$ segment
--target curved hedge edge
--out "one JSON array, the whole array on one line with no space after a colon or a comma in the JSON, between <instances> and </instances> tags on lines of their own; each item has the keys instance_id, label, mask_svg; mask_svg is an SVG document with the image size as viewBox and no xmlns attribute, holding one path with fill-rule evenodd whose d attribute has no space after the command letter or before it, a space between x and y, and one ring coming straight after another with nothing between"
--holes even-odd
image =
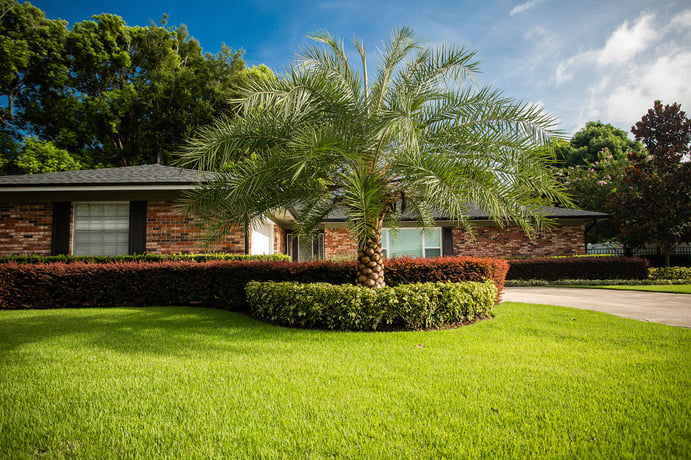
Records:
<instances>
[{"instance_id":1,"label":"curved hedge edge","mask_svg":"<svg viewBox=\"0 0 691 460\"><path fill-rule=\"evenodd\" d=\"M362 331L374 331L380 329L405 328L411 330L433 329L456 324L464 323L489 316L497 296L497 288L490 279L483 282L465 282L461 283L441 282L403 284L374 290L352 285L336 285L325 283L271 282L249 282L245 289L251 313L259 319L273 324L292 327Z\"/></svg>"}]
</instances>

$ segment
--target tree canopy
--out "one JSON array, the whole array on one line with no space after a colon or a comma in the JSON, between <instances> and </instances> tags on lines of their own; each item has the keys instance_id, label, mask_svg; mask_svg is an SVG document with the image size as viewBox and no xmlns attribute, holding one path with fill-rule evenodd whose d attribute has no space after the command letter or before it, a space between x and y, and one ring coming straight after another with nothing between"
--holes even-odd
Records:
<instances>
[{"instance_id":1,"label":"tree canopy","mask_svg":"<svg viewBox=\"0 0 691 460\"><path fill-rule=\"evenodd\" d=\"M20 144L2 151L6 164L16 164L16 152L21 150L24 137L29 135L67 151L86 168L98 165L117 166L171 162L171 156L197 128L209 123L223 113L231 113L227 100L237 96L236 88L244 79L271 78L272 72L264 66L249 69L245 66L242 50L234 50L224 45L218 54L204 53L198 42L190 37L185 26L169 27L166 15L159 26L153 22L147 27L130 27L117 15L101 14L68 28L65 21L46 19L43 12L27 3L21 4L13 0L0 0L0 95L7 102L0 107L3 141L0 145ZM16 168L12 172L25 172Z\"/></svg>"},{"instance_id":2,"label":"tree canopy","mask_svg":"<svg viewBox=\"0 0 691 460\"><path fill-rule=\"evenodd\" d=\"M648 156L633 155L628 156L631 164L626 170L624 178L625 186L620 188L612 198L612 203L617 209L615 216L620 226L620 240L631 247L639 247L645 244L654 244L664 252L666 265L669 265L672 249L680 243L691 241L691 148L691 122L679 104L664 105L659 101L655 101L653 106L632 129L632 133L646 145Z\"/></svg>"},{"instance_id":3,"label":"tree canopy","mask_svg":"<svg viewBox=\"0 0 691 460\"><path fill-rule=\"evenodd\" d=\"M410 27L396 30L380 52L377 71L370 81L364 43L354 38L360 69L353 65L343 44L324 31L311 37L315 44L304 49L298 62L279 78L250 81L232 107L244 115L235 119L221 118L197 134L186 147L180 165L218 172L215 179L189 196L188 206L207 223L212 235L276 209L297 209L299 234L313 236L323 219L335 211L343 212L359 248L358 282L371 288L384 285L381 234L383 226L395 228L404 212L425 226L431 226L437 213L472 230L468 217L470 206L479 206L500 223L514 223L530 233L546 223L542 205L567 201L549 164L550 155L539 150L554 134L555 119L535 106L516 101L491 88L480 87L474 82L478 66L473 52L452 45L431 49L417 41Z\"/></svg>"},{"instance_id":4,"label":"tree canopy","mask_svg":"<svg viewBox=\"0 0 691 460\"><path fill-rule=\"evenodd\" d=\"M615 160L626 158L629 151L640 152L643 146L640 142L629 139L626 132L611 125L596 121L590 121L572 137L569 143L557 143L554 148L557 159L565 167L588 165L599 161L599 154L606 148Z\"/></svg>"}]
</instances>

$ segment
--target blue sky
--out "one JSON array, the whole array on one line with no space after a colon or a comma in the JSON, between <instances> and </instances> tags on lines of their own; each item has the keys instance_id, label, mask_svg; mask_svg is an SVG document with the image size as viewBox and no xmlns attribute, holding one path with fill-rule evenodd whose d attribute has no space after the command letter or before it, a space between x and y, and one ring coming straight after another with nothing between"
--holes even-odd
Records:
<instances>
[{"instance_id":1,"label":"blue sky","mask_svg":"<svg viewBox=\"0 0 691 460\"><path fill-rule=\"evenodd\" d=\"M539 104L559 118L561 130L570 135L591 120L602 120L627 131L659 98L665 103L679 102L691 114L691 5L686 1L665 0L654 2L647 0L578 0L394 1L232 1L142 1L34 0L33 4L45 11L50 19L62 18L73 24L103 12L121 15L129 25L148 25L151 20L158 21L167 12L170 25L186 24L192 36L199 40L205 51L217 52L222 43L246 50L246 61L251 65L264 63L278 73L294 60L297 51L307 43L306 35L323 28L347 41L355 34L373 51L397 26L410 25L415 29L418 37L429 45L452 42L478 51L482 73L477 79L521 100Z\"/></svg>"}]
</instances>

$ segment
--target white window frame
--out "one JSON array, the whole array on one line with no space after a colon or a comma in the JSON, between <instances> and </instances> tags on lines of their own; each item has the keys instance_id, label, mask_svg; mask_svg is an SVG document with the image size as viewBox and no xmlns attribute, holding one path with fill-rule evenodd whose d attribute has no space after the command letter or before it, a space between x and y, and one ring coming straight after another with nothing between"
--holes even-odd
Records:
<instances>
[{"instance_id":1,"label":"white window frame","mask_svg":"<svg viewBox=\"0 0 691 460\"><path fill-rule=\"evenodd\" d=\"M72 221L71 250L72 254L75 254L77 231L76 221L77 219L77 206L82 205L127 205L128 209L128 216L127 243L128 247L126 253L116 255L126 255L129 253L130 239L130 231L131 221L129 211L130 201L81 201L81 202L72 202ZM96 256L100 254L85 254L88 255L92 255Z\"/></svg>"},{"instance_id":2,"label":"white window frame","mask_svg":"<svg viewBox=\"0 0 691 460\"><path fill-rule=\"evenodd\" d=\"M402 227L397 230L405 230L412 229L419 230L421 234L421 238L422 258L431 257L439 257L443 256L443 236L442 227L431 227L427 228L413 227ZM382 228L382 251L385 255L385 258L390 258L390 253L391 241L394 233L393 229L389 228ZM439 246L427 246L426 241L426 234L430 231L437 231L439 234ZM438 255L432 256L427 255L427 250L438 250Z\"/></svg>"},{"instance_id":3,"label":"white window frame","mask_svg":"<svg viewBox=\"0 0 691 460\"><path fill-rule=\"evenodd\" d=\"M299 262L305 261L302 257L302 248L299 236L293 233L286 233L286 254L296 261ZM316 237L318 248L318 253L315 253L314 248L314 240L310 245L310 258L306 260L323 260L325 247L324 244L324 233L320 232ZM293 243L297 238L298 253L296 258L293 252Z\"/></svg>"}]
</instances>

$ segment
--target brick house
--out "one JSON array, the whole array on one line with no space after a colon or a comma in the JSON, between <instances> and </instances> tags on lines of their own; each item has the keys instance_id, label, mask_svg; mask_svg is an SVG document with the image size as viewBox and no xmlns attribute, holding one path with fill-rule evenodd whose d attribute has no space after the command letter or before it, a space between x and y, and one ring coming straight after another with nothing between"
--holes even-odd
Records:
<instances>
[{"instance_id":1,"label":"brick house","mask_svg":"<svg viewBox=\"0 0 691 460\"><path fill-rule=\"evenodd\" d=\"M193 253L211 251L244 254L288 253L296 260L315 258L341 259L354 257L357 245L347 230L344 215L334 215L323 221L320 237L306 246L292 233L295 220L292 212L278 213L261 222L254 222L248 232L239 227L222 240L207 249L202 243L200 226L177 206L177 202L185 192L192 189L203 179L196 171L158 165L128 167L0 177L0 255L23 254L50 255L63 254L86 255ZM501 227L480 210L473 210L469 216L477 227L474 241L466 231L440 216L435 227L424 231L416 227L414 221L403 218L399 231L384 230L382 236L384 254L389 257L407 255L425 257L445 255L467 255L496 257L576 255L585 253L585 231L594 221L607 218L605 214L558 208L545 208L557 225L550 231L527 238L519 228L511 226Z\"/></svg>"}]
</instances>

